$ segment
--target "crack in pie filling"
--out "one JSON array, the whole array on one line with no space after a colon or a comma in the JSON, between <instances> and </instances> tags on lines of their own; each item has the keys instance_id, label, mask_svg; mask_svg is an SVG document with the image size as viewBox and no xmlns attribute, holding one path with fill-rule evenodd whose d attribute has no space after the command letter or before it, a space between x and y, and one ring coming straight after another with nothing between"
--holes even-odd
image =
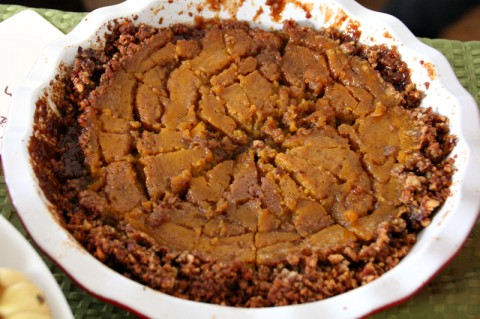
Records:
<instances>
[{"instance_id":1,"label":"crack in pie filling","mask_svg":"<svg viewBox=\"0 0 480 319\"><path fill-rule=\"evenodd\" d=\"M143 284L178 297L205 302L244 307L264 307L310 302L339 294L374 280L399 263L415 243L418 231L429 224L431 216L448 197L454 162L448 156L455 144L455 137L449 134L448 119L420 106L422 94L410 80L408 68L394 48L382 46L365 47L357 43L355 33L343 34L331 29L319 31L287 21L281 31L264 31L236 21L201 20L197 26L177 25L162 29L128 21L112 22L102 49L80 48L74 66L65 68L53 83L54 91L47 97L55 100L55 111L50 107L46 96L37 102L34 133L29 145L32 162L41 186L65 227L88 251L111 268Z\"/></svg>"}]
</instances>

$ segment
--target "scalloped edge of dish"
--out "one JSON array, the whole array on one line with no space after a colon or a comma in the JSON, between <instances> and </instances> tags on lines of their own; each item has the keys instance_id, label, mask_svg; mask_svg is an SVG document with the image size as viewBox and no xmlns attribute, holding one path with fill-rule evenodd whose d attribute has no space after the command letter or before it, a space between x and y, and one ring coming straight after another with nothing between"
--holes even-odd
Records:
<instances>
[{"instance_id":1,"label":"scalloped edge of dish","mask_svg":"<svg viewBox=\"0 0 480 319\"><path fill-rule=\"evenodd\" d=\"M163 3L171 11L171 4L165 0L140 2L131 0L115 6L99 9L87 15L72 32L48 46L40 57L27 79L18 89L9 118L4 141L3 157L4 173L13 203L27 229L38 246L49 256L76 282L93 295L146 317L184 318L195 312L197 318L263 318L267 317L284 318L314 318L321 311L323 318L348 318L365 316L407 299L422 287L458 252L474 225L480 208L480 172L473 169L474 163L480 162L480 131L478 110L473 99L458 81L446 58L436 50L422 43L396 18L369 10L350 0L324 1L331 7L339 6L350 18L360 21L361 30L374 28L362 42L383 42L397 46L410 68L414 68L412 79L419 85L426 81L430 83L424 103L432 104L440 103L438 111L451 119L452 132L458 136L459 141L455 150L457 169L452 187L452 195L434 218L432 224L422 232L417 243L409 254L394 268L373 282L337 296L311 303L278 307L249 309L220 306L180 299L156 291L131 280L115 272L89 254L62 228L48 209L48 203L37 185L30 182L37 180L30 165L28 149L35 102L57 72L61 61L68 63L72 61L78 46L93 45L98 35L105 31L106 22L117 17L131 17L143 11L154 16L153 3ZM430 62L437 74L433 79L423 65ZM298 17L302 17L302 11L289 7ZM190 2L183 0L175 3ZM229 13L224 11L219 16ZM84 270L89 269L88 275Z\"/></svg>"}]
</instances>

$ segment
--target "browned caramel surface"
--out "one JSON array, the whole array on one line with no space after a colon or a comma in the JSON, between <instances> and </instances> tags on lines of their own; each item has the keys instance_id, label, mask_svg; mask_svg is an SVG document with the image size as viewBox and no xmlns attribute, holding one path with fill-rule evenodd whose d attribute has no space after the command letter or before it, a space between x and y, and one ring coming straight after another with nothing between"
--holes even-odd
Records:
<instances>
[{"instance_id":1,"label":"browned caramel surface","mask_svg":"<svg viewBox=\"0 0 480 319\"><path fill-rule=\"evenodd\" d=\"M196 26L177 25L161 29L127 20L111 22L102 48L80 48L73 67L66 67L36 104L33 133L29 147L33 169L53 212L77 241L91 254L117 272L159 291L190 300L242 307L267 307L310 302L334 296L372 281L397 265L415 243L418 231L430 223L432 215L448 197L454 168L450 154L456 139L450 135L447 118L419 105L423 95L410 80L409 70L396 50L382 45L367 48L356 42L359 30L349 35L330 29L317 31L286 21L282 31L266 32L237 21L199 20Z\"/></svg>"},{"instance_id":2,"label":"browned caramel surface","mask_svg":"<svg viewBox=\"0 0 480 319\"><path fill-rule=\"evenodd\" d=\"M121 62L117 69L106 73L103 84L94 90L82 119L84 128L80 140L92 181L79 195L80 205L116 220L123 220L153 237L158 244L176 251L190 251L222 261L238 261L261 264L274 264L305 249L318 250L346 245L355 241L372 239L380 223L398 217L406 210L400 200L402 184L392 174L393 170L419 147L420 129L413 116L402 107L402 96L372 68L368 62L350 54L339 43L312 30L287 27L283 36L242 26L232 27L213 26L201 36L178 39L170 29L159 31Z\"/></svg>"}]
</instances>

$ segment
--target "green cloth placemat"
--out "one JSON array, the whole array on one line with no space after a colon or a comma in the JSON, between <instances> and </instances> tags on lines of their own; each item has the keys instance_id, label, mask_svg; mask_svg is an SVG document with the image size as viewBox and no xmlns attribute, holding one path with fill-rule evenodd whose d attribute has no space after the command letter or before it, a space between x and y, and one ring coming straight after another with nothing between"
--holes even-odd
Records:
<instances>
[{"instance_id":1,"label":"green cloth placemat","mask_svg":"<svg viewBox=\"0 0 480 319\"><path fill-rule=\"evenodd\" d=\"M86 13L67 12L63 11L48 9L32 8L28 8L38 13L57 28L64 33L68 33L70 31L77 25L86 14ZM17 5L0 5L0 23L23 10L27 9L26 7Z\"/></svg>"},{"instance_id":2,"label":"green cloth placemat","mask_svg":"<svg viewBox=\"0 0 480 319\"><path fill-rule=\"evenodd\" d=\"M375 319L403 319L414 318L425 319L429 318L442 319L475 319L480 318L480 221L479 221L460 252L450 264L444 269L425 287L409 300L401 304L371 316ZM480 106L480 41L466 42L433 39L421 39L425 43L434 47L442 52L448 59L461 83L474 97ZM59 284L69 303L75 318L81 319L112 318L136 318L133 314L92 297L69 279L51 260L40 253ZM64 33L69 32L84 17L86 13L76 13L45 9L33 9ZM0 211L23 235L27 236L8 198L2 171L0 173ZM25 7L12 5L0 5L0 22L25 9Z\"/></svg>"}]
</instances>

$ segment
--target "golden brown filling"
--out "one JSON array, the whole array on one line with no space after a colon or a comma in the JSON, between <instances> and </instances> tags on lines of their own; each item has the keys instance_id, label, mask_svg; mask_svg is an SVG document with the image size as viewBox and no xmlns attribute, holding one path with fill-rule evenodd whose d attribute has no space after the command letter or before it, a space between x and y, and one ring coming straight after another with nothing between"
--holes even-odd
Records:
<instances>
[{"instance_id":1,"label":"golden brown filling","mask_svg":"<svg viewBox=\"0 0 480 319\"><path fill-rule=\"evenodd\" d=\"M411 114L402 107L402 95L379 75L368 62L350 54L337 42L309 29L286 28L288 40L286 46L280 35L266 31L214 26L208 29L202 37L178 39L170 29L160 30L124 60L93 93L82 119L84 129L80 139L92 180L88 188L79 194L80 205L116 220L123 220L153 237L158 244L176 251L190 251L219 260L264 264L276 263L305 249L317 250L346 245L354 241L372 239L380 223L399 216L407 210L400 200L402 184L391 172L420 147L420 127Z\"/></svg>"},{"instance_id":2,"label":"golden brown filling","mask_svg":"<svg viewBox=\"0 0 480 319\"><path fill-rule=\"evenodd\" d=\"M237 21L202 21L196 26L176 25L161 30L127 20L112 22L103 47L80 49L73 66L63 71L36 105L34 133L29 148L33 167L42 189L66 229L96 258L120 273L150 287L178 297L205 302L244 307L265 307L309 302L334 296L370 282L398 264L415 243L417 232L428 224L432 215L449 195L454 160L448 157L456 141L449 131L447 118L419 106L423 94L410 82L409 71L396 50L382 46L366 47L357 43L354 36L330 29L318 31L287 21L281 31L267 32Z\"/></svg>"}]
</instances>

